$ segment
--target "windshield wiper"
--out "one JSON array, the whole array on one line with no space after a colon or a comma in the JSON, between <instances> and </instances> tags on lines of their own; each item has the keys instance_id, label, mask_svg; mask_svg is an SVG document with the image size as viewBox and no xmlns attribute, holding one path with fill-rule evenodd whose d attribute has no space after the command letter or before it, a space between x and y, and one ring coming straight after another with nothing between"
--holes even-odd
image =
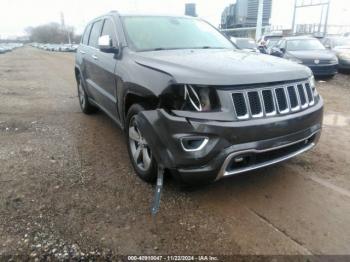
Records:
<instances>
[{"instance_id":1,"label":"windshield wiper","mask_svg":"<svg viewBox=\"0 0 350 262\"><path fill-rule=\"evenodd\" d=\"M204 46L200 47L196 47L192 49L229 49L224 47L219 47L207 46Z\"/></svg>"},{"instance_id":2,"label":"windshield wiper","mask_svg":"<svg viewBox=\"0 0 350 262\"><path fill-rule=\"evenodd\" d=\"M142 50L140 51L158 51L169 50L173 50L184 49L182 48L168 48L159 47L155 48Z\"/></svg>"},{"instance_id":3,"label":"windshield wiper","mask_svg":"<svg viewBox=\"0 0 350 262\"><path fill-rule=\"evenodd\" d=\"M164 48L159 47L157 48L152 49L149 51L158 51L167 50Z\"/></svg>"},{"instance_id":4,"label":"windshield wiper","mask_svg":"<svg viewBox=\"0 0 350 262\"><path fill-rule=\"evenodd\" d=\"M214 47L208 46L204 46L202 47L189 47L173 48L166 48L160 47L149 49L141 50L139 50L144 52L147 51L155 51L172 50L184 50L189 49L187 50L192 49L227 49L229 48L221 47Z\"/></svg>"}]
</instances>

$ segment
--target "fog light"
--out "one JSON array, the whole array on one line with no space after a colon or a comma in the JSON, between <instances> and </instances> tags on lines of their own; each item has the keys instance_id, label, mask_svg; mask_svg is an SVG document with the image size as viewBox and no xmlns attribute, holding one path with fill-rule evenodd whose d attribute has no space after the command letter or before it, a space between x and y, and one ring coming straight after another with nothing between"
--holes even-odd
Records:
<instances>
[{"instance_id":1,"label":"fog light","mask_svg":"<svg viewBox=\"0 0 350 262\"><path fill-rule=\"evenodd\" d=\"M209 140L207 137L183 137L185 138L181 138L181 144L184 151L190 152L199 151L203 149L207 144Z\"/></svg>"}]
</instances>

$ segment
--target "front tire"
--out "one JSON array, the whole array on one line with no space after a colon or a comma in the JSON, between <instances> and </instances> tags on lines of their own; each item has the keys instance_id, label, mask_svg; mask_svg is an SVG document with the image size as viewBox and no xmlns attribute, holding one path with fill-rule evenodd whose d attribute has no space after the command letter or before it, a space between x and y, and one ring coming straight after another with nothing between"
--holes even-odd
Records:
<instances>
[{"instance_id":1,"label":"front tire","mask_svg":"<svg viewBox=\"0 0 350 262\"><path fill-rule=\"evenodd\" d=\"M157 163L147 142L143 136L137 125L137 114L145 109L144 107L138 104L132 105L127 114L126 121L126 130L127 144L129 156L134 169L137 175L143 180L147 182L151 183L155 181L157 177Z\"/></svg>"}]
</instances>

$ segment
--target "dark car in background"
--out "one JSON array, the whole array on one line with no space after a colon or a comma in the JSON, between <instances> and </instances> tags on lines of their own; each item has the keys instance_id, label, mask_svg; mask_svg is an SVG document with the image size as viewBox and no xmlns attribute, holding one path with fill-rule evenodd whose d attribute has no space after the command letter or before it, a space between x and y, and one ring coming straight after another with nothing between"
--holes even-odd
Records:
<instances>
[{"instance_id":1,"label":"dark car in background","mask_svg":"<svg viewBox=\"0 0 350 262\"><path fill-rule=\"evenodd\" d=\"M76 55L75 74L77 82L79 100L82 111L88 115L100 108L125 131L130 159L136 173L146 181L155 181L158 168L169 170L181 181L188 183L198 183L209 182L275 164L286 160L308 151L316 145L321 133L323 114L323 100L317 92L311 69L276 57L238 50L230 41L215 28L201 19L192 17L170 16L122 15L116 12L112 12L93 20L87 25Z\"/></svg>"},{"instance_id":2,"label":"dark car in background","mask_svg":"<svg viewBox=\"0 0 350 262\"><path fill-rule=\"evenodd\" d=\"M337 55L339 62L339 69L350 69L350 38L348 37L325 37L322 41L322 42L326 48L333 51Z\"/></svg>"},{"instance_id":3,"label":"dark car in background","mask_svg":"<svg viewBox=\"0 0 350 262\"><path fill-rule=\"evenodd\" d=\"M324 76L331 77L337 74L338 66L338 59L336 55L331 51L325 48L321 42L317 39L312 37L302 36L300 37L286 37L281 39L276 46L272 48L271 55L272 55L287 59L294 62L308 66L313 72L315 76Z\"/></svg>"}]
</instances>

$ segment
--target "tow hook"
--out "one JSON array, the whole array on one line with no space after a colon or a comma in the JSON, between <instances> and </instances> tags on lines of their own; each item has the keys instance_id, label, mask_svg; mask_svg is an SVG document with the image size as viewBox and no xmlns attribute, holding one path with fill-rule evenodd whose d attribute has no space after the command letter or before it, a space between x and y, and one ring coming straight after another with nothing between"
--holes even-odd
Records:
<instances>
[{"instance_id":1,"label":"tow hook","mask_svg":"<svg viewBox=\"0 0 350 262\"><path fill-rule=\"evenodd\" d=\"M163 166L159 164L158 167L157 176L157 180L156 189L153 202L152 208L151 210L152 216L156 216L159 211L161 197L161 193L163 188L164 170L164 168Z\"/></svg>"}]
</instances>

